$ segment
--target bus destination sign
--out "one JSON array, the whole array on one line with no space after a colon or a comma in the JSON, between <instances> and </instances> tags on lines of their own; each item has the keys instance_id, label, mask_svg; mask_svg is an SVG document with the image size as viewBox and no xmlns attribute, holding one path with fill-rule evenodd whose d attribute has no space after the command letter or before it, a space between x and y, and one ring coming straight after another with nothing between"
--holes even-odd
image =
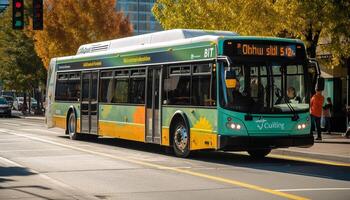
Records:
<instances>
[{"instance_id":1,"label":"bus destination sign","mask_svg":"<svg viewBox=\"0 0 350 200\"><path fill-rule=\"evenodd\" d=\"M291 58L296 56L296 45L279 45L259 44L240 43L236 43L236 51L237 55L242 56L264 56L285 57L289 57Z\"/></svg>"}]
</instances>

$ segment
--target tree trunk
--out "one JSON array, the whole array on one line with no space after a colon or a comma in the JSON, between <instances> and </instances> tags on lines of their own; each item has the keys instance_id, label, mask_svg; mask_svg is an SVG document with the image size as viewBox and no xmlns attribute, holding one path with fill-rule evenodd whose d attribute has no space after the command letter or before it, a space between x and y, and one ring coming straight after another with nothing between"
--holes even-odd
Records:
<instances>
[{"instance_id":1,"label":"tree trunk","mask_svg":"<svg viewBox=\"0 0 350 200\"><path fill-rule=\"evenodd\" d=\"M310 58L316 58L316 50L319 39L319 38L321 31L322 30L314 30L312 24L310 24L305 36L306 40L308 43L307 49L307 53Z\"/></svg>"},{"instance_id":2,"label":"tree trunk","mask_svg":"<svg viewBox=\"0 0 350 200\"><path fill-rule=\"evenodd\" d=\"M32 110L31 102L31 98L32 96L30 92L29 95L28 108L29 114L31 114L31 108Z\"/></svg>"},{"instance_id":3,"label":"tree trunk","mask_svg":"<svg viewBox=\"0 0 350 200\"><path fill-rule=\"evenodd\" d=\"M34 97L37 101L37 106L36 106L34 114L39 115L43 114L42 111L42 97L41 93L39 89L34 89Z\"/></svg>"},{"instance_id":4,"label":"tree trunk","mask_svg":"<svg viewBox=\"0 0 350 200\"><path fill-rule=\"evenodd\" d=\"M23 115L26 115L27 109L27 94L25 90L23 98L22 110L21 108Z\"/></svg>"}]
</instances>

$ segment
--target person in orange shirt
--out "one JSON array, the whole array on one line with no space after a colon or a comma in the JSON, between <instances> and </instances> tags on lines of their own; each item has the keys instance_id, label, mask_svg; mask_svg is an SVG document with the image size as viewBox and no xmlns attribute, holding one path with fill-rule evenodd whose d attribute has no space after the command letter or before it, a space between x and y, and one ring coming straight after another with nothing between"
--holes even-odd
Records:
<instances>
[{"instance_id":1,"label":"person in orange shirt","mask_svg":"<svg viewBox=\"0 0 350 200\"><path fill-rule=\"evenodd\" d=\"M321 131L320 120L321 122L322 111L324 100L324 98L321 90L316 89L316 92L312 97L310 101L310 106L311 124L311 131L314 130L315 124L316 126L317 132L317 136L316 140L322 140Z\"/></svg>"}]
</instances>

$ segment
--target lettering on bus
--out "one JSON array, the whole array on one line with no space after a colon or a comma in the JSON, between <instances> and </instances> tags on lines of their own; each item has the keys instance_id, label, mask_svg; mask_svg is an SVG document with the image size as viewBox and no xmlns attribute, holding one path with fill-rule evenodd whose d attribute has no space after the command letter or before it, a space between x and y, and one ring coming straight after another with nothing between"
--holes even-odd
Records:
<instances>
[{"instance_id":1,"label":"lettering on bus","mask_svg":"<svg viewBox=\"0 0 350 200\"><path fill-rule=\"evenodd\" d=\"M151 57L147 56L140 56L136 57L124 58L123 61L125 64L130 63L138 63L147 62L151 61Z\"/></svg>"},{"instance_id":2,"label":"lettering on bus","mask_svg":"<svg viewBox=\"0 0 350 200\"><path fill-rule=\"evenodd\" d=\"M264 119L260 119L255 121L257 125L257 127L259 130L266 129L279 129L284 130L285 128L285 124L280 122L274 122L276 121L270 122Z\"/></svg>"},{"instance_id":3,"label":"lettering on bus","mask_svg":"<svg viewBox=\"0 0 350 200\"><path fill-rule=\"evenodd\" d=\"M296 46L294 45L289 45L285 46L279 45L272 45L252 44L247 44L237 43L237 53L238 55L249 56L268 56L287 57L295 57L296 55Z\"/></svg>"},{"instance_id":4,"label":"lettering on bus","mask_svg":"<svg viewBox=\"0 0 350 200\"><path fill-rule=\"evenodd\" d=\"M214 49L213 47L209 48L205 48L204 51L204 58L209 58L213 57Z\"/></svg>"},{"instance_id":5,"label":"lettering on bus","mask_svg":"<svg viewBox=\"0 0 350 200\"><path fill-rule=\"evenodd\" d=\"M102 66L102 61L92 61L90 62L85 62L83 63L83 67L98 67Z\"/></svg>"}]
</instances>

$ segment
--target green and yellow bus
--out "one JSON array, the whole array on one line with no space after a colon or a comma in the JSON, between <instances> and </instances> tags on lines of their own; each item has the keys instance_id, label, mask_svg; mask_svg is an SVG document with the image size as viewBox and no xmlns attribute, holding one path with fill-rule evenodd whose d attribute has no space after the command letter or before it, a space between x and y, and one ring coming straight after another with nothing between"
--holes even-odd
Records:
<instances>
[{"instance_id":1,"label":"green and yellow bus","mask_svg":"<svg viewBox=\"0 0 350 200\"><path fill-rule=\"evenodd\" d=\"M187 157L191 151L200 150L248 151L251 156L258 157L266 156L274 148L282 148L294 146L312 146L314 137L310 134L309 99L318 73L306 55L304 44L300 40L277 38L240 36L232 32L176 29L90 44L82 45L76 55L52 59L48 71L46 121L48 127L59 127L64 129L71 139L77 139L84 134L88 134L103 137L111 137L148 143L153 143L173 148L176 155L180 157Z\"/></svg>"}]
</instances>

